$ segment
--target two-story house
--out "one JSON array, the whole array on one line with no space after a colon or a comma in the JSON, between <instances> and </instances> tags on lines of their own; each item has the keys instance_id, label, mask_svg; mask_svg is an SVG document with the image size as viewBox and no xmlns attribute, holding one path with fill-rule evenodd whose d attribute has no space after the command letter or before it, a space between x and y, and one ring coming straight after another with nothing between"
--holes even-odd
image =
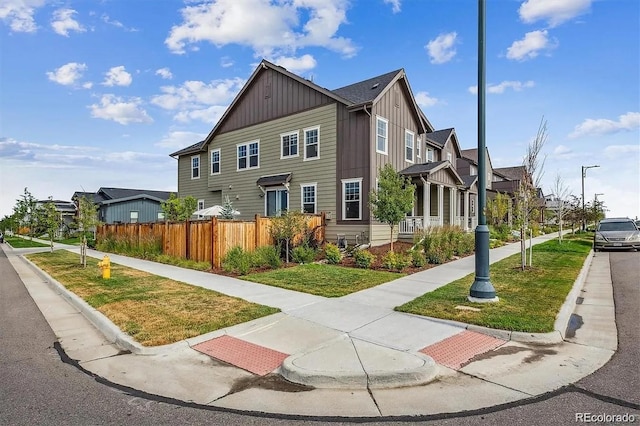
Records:
<instances>
[{"instance_id":1,"label":"two-story house","mask_svg":"<svg viewBox=\"0 0 640 426\"><path fill-rule=\"evenodd\" d=\"M269 62L262 61L205 140L171 154L178 162L178 197L193 196L198 200L198 209L219 204L228 196L236 209L243 213L238 219L251 219L255 214L273 216L286 209L297 209L309 213L325 212L327 219L326 237L330 241L342 234L351 242L357 237L372 244L388 242L388 227L372 218L368 204L370 190L375 189L378 171L387 162L418 185L414 209L399 228L406 236L425 224L439 225L456 224L470 228L477 192L475 178L459 176L454 165L461 152L454 129L436 131L418 106L404 71L400 69L334 90L329 90Z\"/></svg>"}]
</instances>

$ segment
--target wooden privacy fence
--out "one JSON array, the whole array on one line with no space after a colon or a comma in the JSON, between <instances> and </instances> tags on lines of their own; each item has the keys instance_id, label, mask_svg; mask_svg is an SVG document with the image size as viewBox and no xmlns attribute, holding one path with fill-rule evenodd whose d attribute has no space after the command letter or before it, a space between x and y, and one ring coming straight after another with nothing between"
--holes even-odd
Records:
<instances>
[{"instance_id":1,"label":"wooden privacy fence","mask_svg":"<svg viewBox=\"0 0 640 426\"><path fill-rule=\"evenodd\" d=\"M252 251L259 247L272 245L275 243L271 235L271 218L256 215L254 221L241 221L216 219L179 222L120 224L107 224L97 227L97 238L98 242L109 236L117 238L125 238L133 244L140 244L146 242L161 241L163 254L186 259L209 262L215 267L219 269L222 260L228 251L238 246L247 251ZM325 235L325 214L305 215L307 219L307 227L312 233L314 239L320 243L324 243ZM297 241L303 236L298 236Z\"/></svg>"}]
</instances>

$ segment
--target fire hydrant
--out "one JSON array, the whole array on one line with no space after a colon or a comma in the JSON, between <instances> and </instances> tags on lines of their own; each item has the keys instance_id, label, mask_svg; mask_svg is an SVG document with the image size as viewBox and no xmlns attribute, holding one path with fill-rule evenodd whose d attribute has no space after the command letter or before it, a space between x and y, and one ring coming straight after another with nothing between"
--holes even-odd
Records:
<instances>
[{"instance_id":1,"label":"fire hydrant","mask_svg":"<svg viewBox=\"0 0 640 426\"><path fill-rule=\"evenodd\" d=\"M98 266L102 271L102 278L105 279L110 279L111 271L110 259L106 254L103 258L103 260L98 262Z\"/></svg>"}]
</instances>

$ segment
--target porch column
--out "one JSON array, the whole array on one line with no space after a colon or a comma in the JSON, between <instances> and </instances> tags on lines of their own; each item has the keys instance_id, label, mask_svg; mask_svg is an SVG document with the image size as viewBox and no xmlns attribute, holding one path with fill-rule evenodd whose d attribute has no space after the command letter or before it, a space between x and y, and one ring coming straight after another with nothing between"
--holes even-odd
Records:
<instances>
[{"instance_id":1,"label":"porch column","mask_svg":"<svg viewBox=\"0 0 640 426\"><path fill-rule=\"evenodd\" d=\"M426 229L430 224L430 186L430 182L427 182L421 175L421 179L423 184L423 229Z\"/></svg>"},{"instance_id":2,"label":"porch column","mask_svg":"<svg viewBox=\"0 0 640 426\"><path fill-rule=\"evenodd\" d=\"M463 229L467 232L469 228L468 224L469 212L469 192L465 190L464 195L464 210L463 225Z\"/></svg>"},{"instance_id":3,"label":"porch column","mask_svg":"<svg viewBox=\"0 0 640 426\"><path fill-rule=\"evenodd\" d=\"M444 196L443 195L444 185L439 183L438 188L438 210L439 222L439 226L443 226L444 224L443 218L444 214L443 203Z\"/></svg>"},{"instance_id":4,"label":"porch column","mask_svg":"<svg viewBox=\"0 0 640 426\"><path fill-rule=\"evenodd\" d=\"M451 226L455 226L456 208L456 189L451 187L449 188L450 210L449 214L450 218L449 222Z\"/></svg>"}]
</instances>

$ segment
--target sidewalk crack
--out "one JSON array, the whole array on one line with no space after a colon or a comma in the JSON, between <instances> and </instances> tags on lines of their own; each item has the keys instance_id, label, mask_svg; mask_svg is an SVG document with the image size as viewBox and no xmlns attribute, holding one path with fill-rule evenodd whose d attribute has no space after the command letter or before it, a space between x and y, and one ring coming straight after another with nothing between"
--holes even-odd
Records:
<instances>
[{"instance_id":1,"label":"sidewalk crack","mask_svg":"<svg viewBox=\"0 0 640 426\"><path fill-rule=\"evenodd\" d=\"M359 354L351 336L347 332L347 334L362 368L365 374L366 378L366 385L367 391L374 404L379 415L382 416L380 408L377 402L370 386L370 380L369 375L363 364Z\"/></svg>"}]
</instances>

